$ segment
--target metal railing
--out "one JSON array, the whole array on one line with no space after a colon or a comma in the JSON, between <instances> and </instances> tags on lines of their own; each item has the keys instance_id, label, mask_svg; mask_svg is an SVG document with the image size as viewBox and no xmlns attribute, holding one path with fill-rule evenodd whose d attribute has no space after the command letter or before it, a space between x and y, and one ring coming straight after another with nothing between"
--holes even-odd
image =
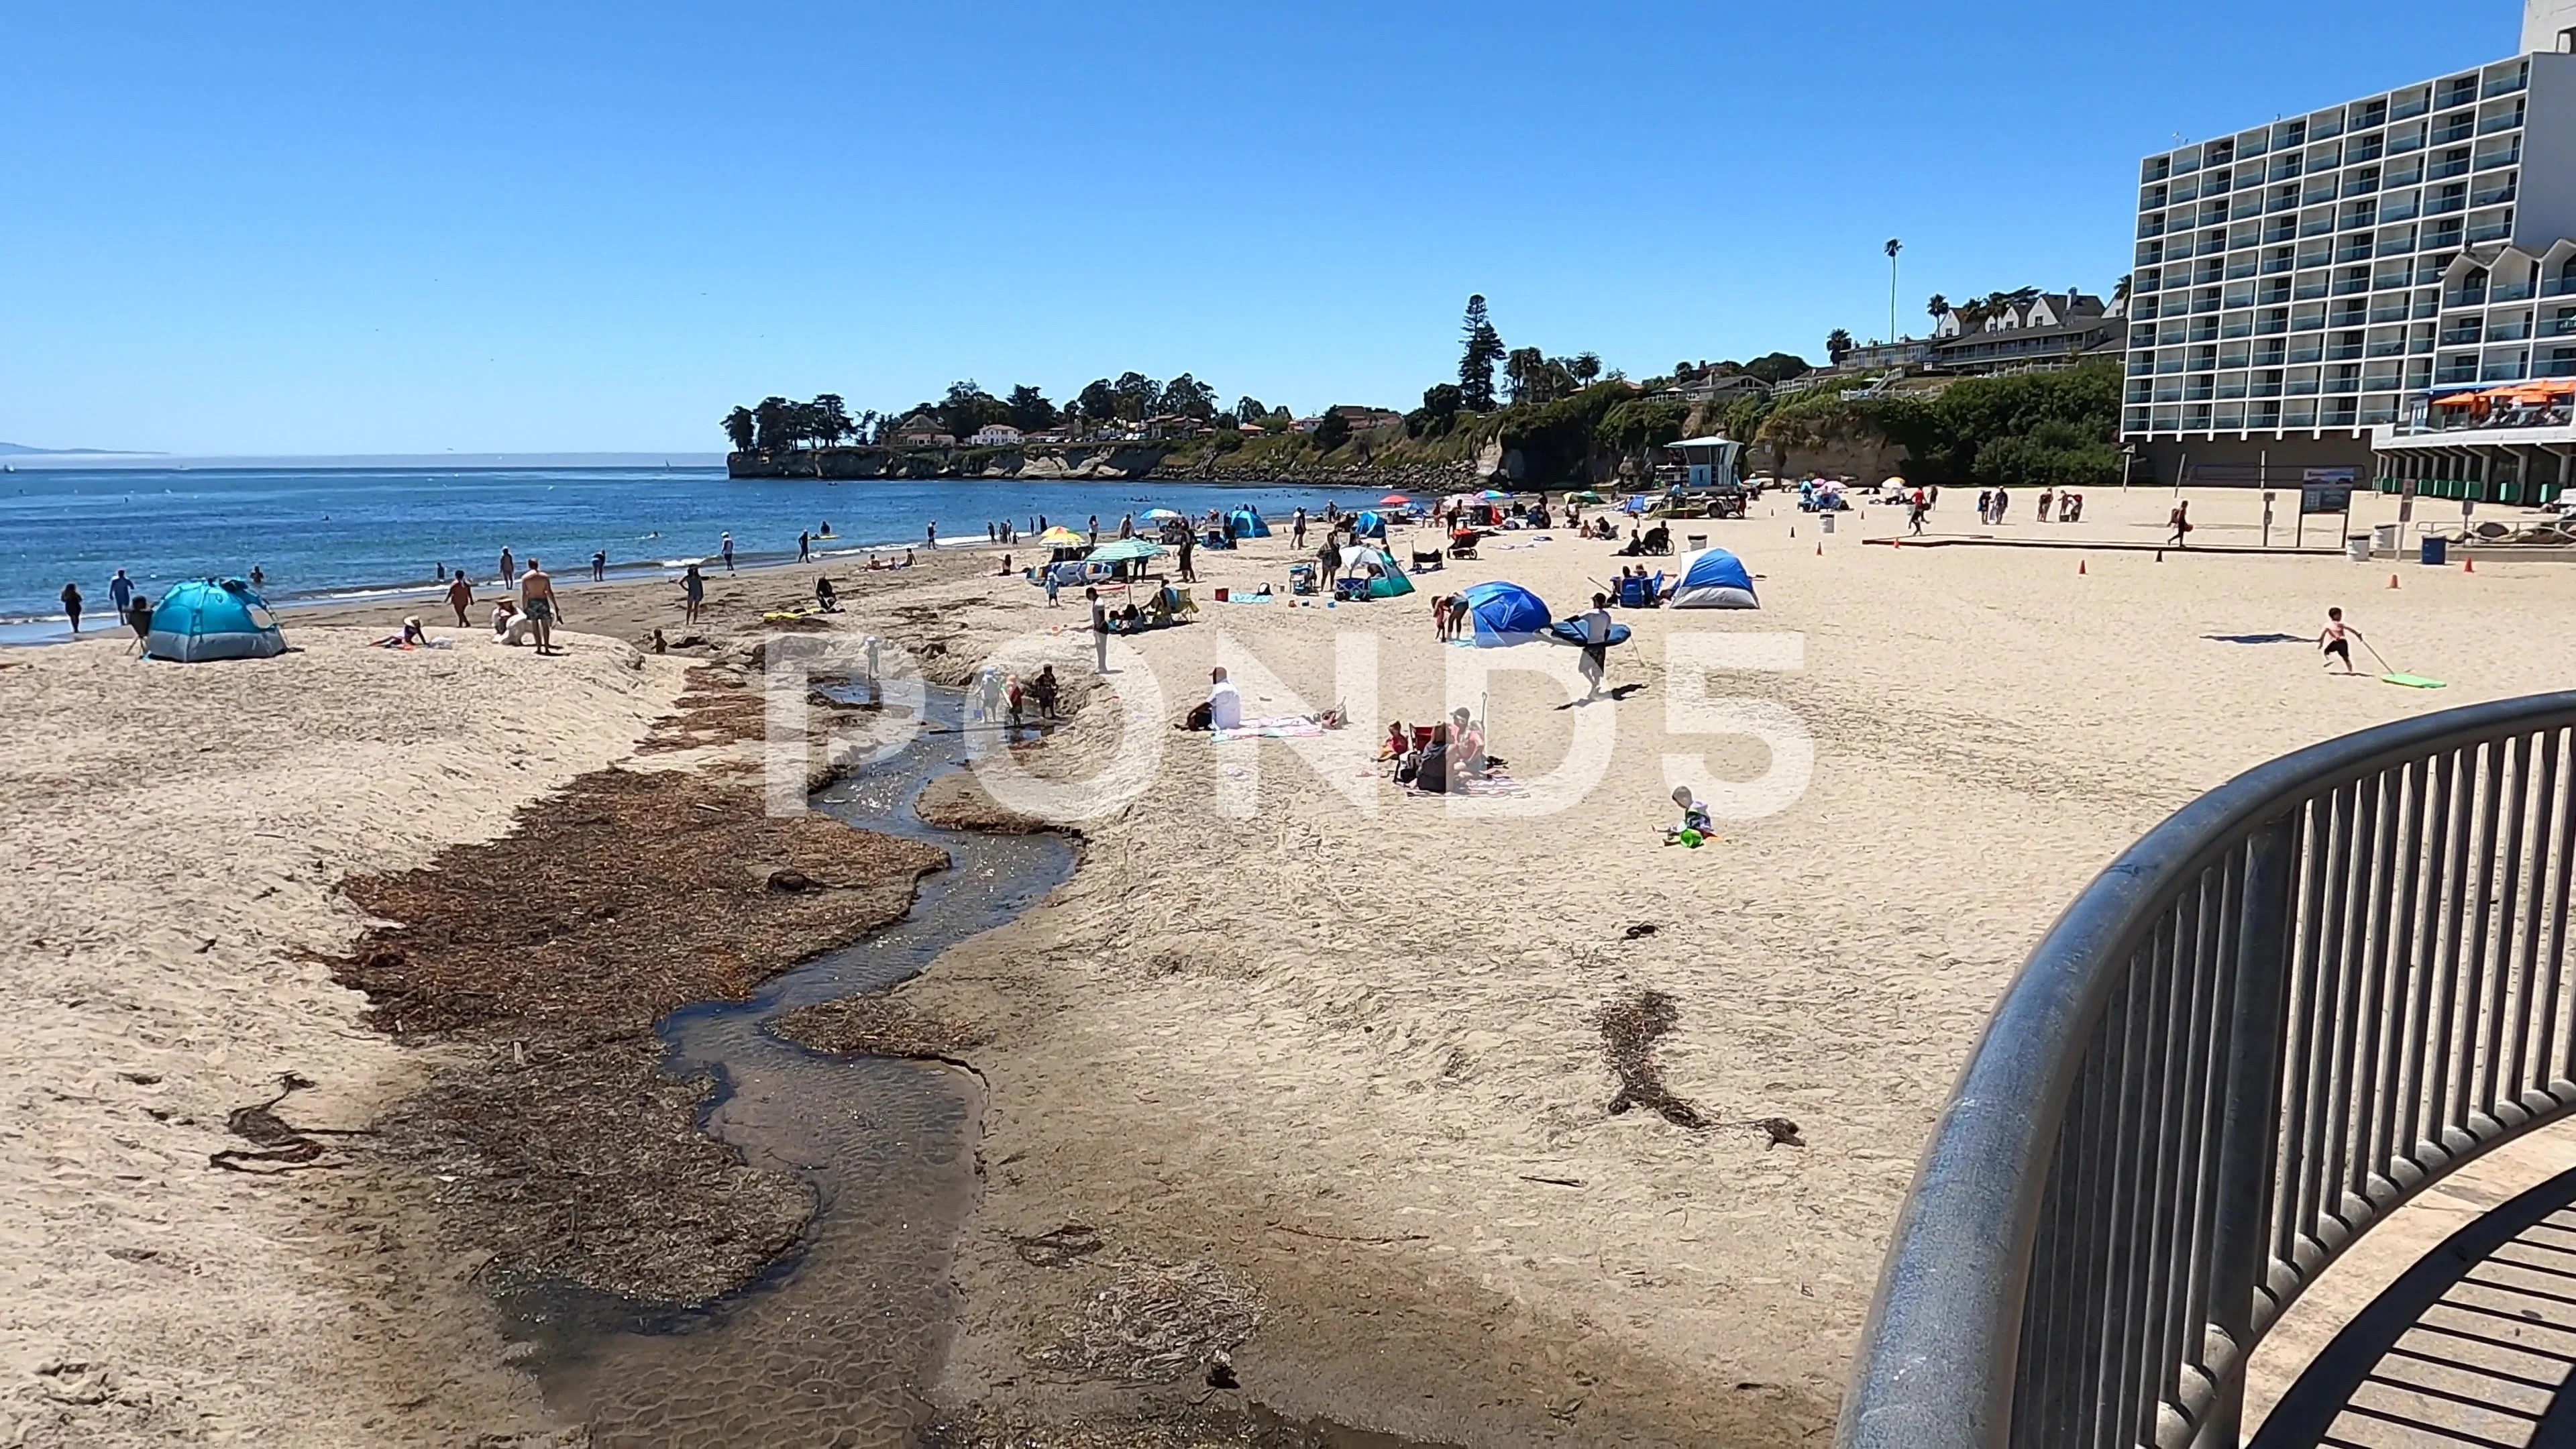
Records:
<instances>
[{"instance_id":1,"label":"metal railing","mask_svg":"<svg viewBox=\"0 0 2576 1449\"><path fill-rule=\"evenodd\" d=\"M2576 692L2457 709L2360 733L2268 762L2203 797L2139 840L2067 908L2006 993L1934 1131L1890 1250L1840 1423L1844 1449L1979 1449L2237 1445L2247 1356L2280 1314L2340 1252L2398 1205L2489 1147L2576 1109L2576 1000L2566 945L2576 841Z\"/></svg>"}]
</instances>

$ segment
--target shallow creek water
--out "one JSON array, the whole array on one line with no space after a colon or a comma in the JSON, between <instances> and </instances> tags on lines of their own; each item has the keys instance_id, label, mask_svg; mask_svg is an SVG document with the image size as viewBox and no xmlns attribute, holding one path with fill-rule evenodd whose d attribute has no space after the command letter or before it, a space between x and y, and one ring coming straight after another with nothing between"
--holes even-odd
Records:
<instances>
[{"instance_id":1,"label":"shallow creek water","mask_svg":"<svg viewBox=\"0 0 2576 1449\"><path fill-rule=\"evenodd\" d=\"M946 947L1009 921L1071 876L1073 852L1063 837L990 835L941 829L919 821L913 805L926 782L963 762L958 698L943 692L928 703L933 726L896 757L865 767L816 795L815 805L853 825L943 847L953 864L926 881L905 919L774 979L749 1001L706 1004L675 1013L661 1025L674 1075L712 1074L718 1084L703 1125L756 1166L798 1173L815 1188L819 1205L802 1244L758 1284L703 1309L647 1311L615 1298L549 1289L510 1304L539 1351L535 1363L550 1404L589 1425L596 1446L886 1445L904 1443L925 1410L919 1392L934 1374L951 1324L949 1257L972 1206L977 1084L970 1075L937 1064L813 1053L771 1033L772 1019L803 1006L888 987L920 972Z\"/></svg>"}]
</instances>

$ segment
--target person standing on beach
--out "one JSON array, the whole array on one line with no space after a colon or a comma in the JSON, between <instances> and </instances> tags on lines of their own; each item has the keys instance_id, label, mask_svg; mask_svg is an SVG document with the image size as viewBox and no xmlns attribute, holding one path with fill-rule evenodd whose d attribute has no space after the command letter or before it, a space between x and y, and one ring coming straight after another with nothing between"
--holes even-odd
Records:
<instances>
[{"instance_id":1,"label":"person standing on beach","mask_svg":"<svg viewBox=\"0 0 2576 1449\"><path fill-rule=\"evenodd\" d=\"M1305 509L1301 506L1296 509L1292 523L1293 546L1301 551L1304 547L1307 531L1307 514Z\"/></svg>"},{"instance_id":2,"label":"person standing on beach","mask_svg":"<svg viewBox=\"0 0 2576 1449\"><path fill-rule=\"evenodd\" d=\"M1044 568L1043 579L1047 607L1052 608L1060 607L1059 595L1060 587L1060 580L1053 565L1049 564Z\"/></svg>"},{"instance_id":3,"label":"person standing on beach","mask_svg":"<svg viewBox=\"0 0 2576 1449\"><path fill-rule=\"evenodd\" d=\"M1178 546L1179 556L1178 566L1181 582L1196 582L1193 561L1193 554L1195 543L1194 535L1184 534Z\"/></svg>"},{"instance_id":4,"label":"person standing on beach","mask_svg":"<svg viewBox=\"0 0 2576 1449\"><path fill-rule=\"evenodd\" d=\"M1584 640L1580 670L1590 687L1587 698L1598 696L1606 673L1607 650L1612 621L1607 609L1609 601L1606 594L1596 593L1592 598L1592 608L1580 617Z\"/></svg>"},{"instance_id":5,"label":"person standing on beach","mask_svg":"<svg viewBox=\"0 0 2576 1449\"><path fill-rule=\"evenodd\" d=\"M80 632L80 623L83 610L83 597L74 582L67 582L60 596L68 617L72 635L77 638Z\"/></svg>"},{"instance_id":6,"label":"person standing on beach","mask_svg":"<svg viewBox=\"0 0 2576 1449\"><path fill-rule=\"evenodd\" d=\"M1096 548L1099 540L1099 520L1095 513L1089 516L1088 527L1089 545Z\"/></svg>"},{"instance_id":7,"label":"person standing on beach","mask_svg":"<svg viewBox=\"0 0 2576 1449\"><path fill-rule=\"evenodd\" d=\"M2346 675L2358 673L2351 656L2350 640L2361 637L2359 631L2345 623L2342 610L2338 607L2329 609L2327 625L2319 637L2319 646L2330 670L2335 659L2341 658Z\"/></svg>"},{"instance_id":8,"label":"person standing on beach","mask_svg":"<svg viewBox=\"0 0 2576 1449\"><path fill-rule=\"evenodd\" d=\"M594 550L591 560L591 576L594 582L604 582L607 563L607 554L605 550Z\"/></svg>"},{"instance_id":9,"label":"person standing on beach","mask_svg":"<svg viewBox=\"0 0 2576 1449\"><path fill-rule=\"evenodd\" d=\"M1051 663L1042 667L1039 674L1032 684L1032 692L1036 699L1041 721L1055 720L1059 689L1059 683Z\"/></svg>"},{"instance_id":10,"label":"person standing on beach","mask_svg":"<svg viewBox=\"0 0 2576 1449\"><path fill-rule=\"evenodd\" d=\"M2009 508L2009 494L2007 489L1999 488L1995 491L1994 504L1994 521L1998 526L2005 522Z\"/></svg>"},{"instance_id":11,"label":"person standing on beach","mask_svg":"<svg viewBox=\"0 0 2576 1449\"><path fill-rule=\"evenodd\" d=\"M729 573L734 572L734 541L729 531L722 534L720 545L721 558Z\"/></svg>"},{"instance_id":12,"label":"person standing on beach","mask_svg":"<svg viewBox=\"0 0 2576 1449\"><path fill-rule=\"evenodd\" d=\"M926 540L925 547L930 550L935 550L937 545L936 523L934 519L926 524Z\"/></svg>"},{"instance_id":13,"label":"person standing on beach","mask_svg":"<svg viewBox=\"0 0 2576 1449\"><path fill-rule=\"evenodd\" d=\"M527 569L520 579L521 612L530 622L534 631L536 652L541 656L554 652L551 643L551 628L557 620L557 603L550 576L542 569L540 558L530 556Z\"/></svg>"},{"instance_id":14,"label":"person standing on beach","mask_svg":"<svg viewBox=\"0 0 2576 1449\"><path fill-rule=\"evenodd\" d=\"M499 562L499 570L503 584L507 586L515 583L517 571L514 555L511 549L506 546L500 551Z\"/></svg>"},{"instance_id":15,"label":"person standing on beach","mask_svg":"<svg viewBox=\"0 0 2576 1449\"><path fill-rule=\"evenodd\" d=\"M110 583L110 595L114 610L119 617L124 616L134 595L134 585L123 569L117 569Z\"/></svg>"},{"instance_id":16,"label":"person standing on beach","mask_svg":"<svg viewBox=\"0 0 2576 1449\"><path fill-rule=\"evenodd\" d=\"M459 629L468 625L468 610L475 601L470 582L463 570L458 570L453 577L446 592L446 600L454 613Z\"/></svg>"},{"instance_id":17,"label":"person standing on beach","mask_svg":"<svg viewBox=\"0 0 2576 1449\"><path fill-rule=\"evenodd\" d=\"M1095 668L1097 673L1106 674L1107 644L1110 630L1107 610L1100 601L1097 588L1086 588L1085 593L1090 610L1090 628L1095 648Z\"/></svg>"},{"instance_id":18,"label":"person standing on beach","mask_svg":"<svg viewBox=\"0 0 2576 1449\"><path fill-rule=\"evenodd\" d=\"M800 563L810 561L810 554L811 536L810 532L801 531L798 538L799 552L798 558Z\"/></svg>"},{"instance_id":19,"label":"person standing on beach","mask_svg":"<svg viewBox=\"0 0 2576 1449\"><path fill-rule=\"evenodd\" d=\"M685 622L694 624L699 621L705 593L705 582L697 564L693 563L686 567L682 582L685 598Z\"/></svg>"},{"instance_id":20,"label":"person standing on beach","mask_svg":"<svg viewBox=\"0 0 2576 1449\"><path fill-rule=\"evenodd\" d=\"M2178 500L2169 516L2168 525L2171 530L2171 537L2167 546L2178 549L2187 547L2187 536L2193 527L2188 518L2188 500Z\"/></svg>"}]
</instances>

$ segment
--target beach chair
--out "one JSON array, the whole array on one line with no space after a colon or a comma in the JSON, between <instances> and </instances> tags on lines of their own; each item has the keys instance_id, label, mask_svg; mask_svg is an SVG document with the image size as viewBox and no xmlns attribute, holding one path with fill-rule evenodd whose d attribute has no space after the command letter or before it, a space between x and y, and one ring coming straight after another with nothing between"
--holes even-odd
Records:
<instances>
[{"instance_id":1,"label":"beach chair","mask_svg":"<svg viewBox=\"0 0 2576 1449\"><path fill-rule=\"evenodd\" d=\"M1317 567L1313 564L1297 564L1290 567L1288 575L1291 592L1296 595L1313 595L1320 592Z\"/></svg>"},{"instance_id":2,"label":"beach chair","mask_svg":"<svg viewBox=\"0 0 2576 1449\"><path fill-rule=\"evenodd\" d=\"M1623 608L1639 608L1648 607L1648 580L1631 575L1623 577L1619 583L1619 606Z\"/></svg>"},{"instance_id":3,"label":"beach chair","mask_svg":"<svg viewBox=\"0 0 2576 1449\"><path fill-rule=\"evenodd\" d=\"M1198 607L1195 602L1192 589L1176 588L1171 591L1173 598L1171 615L1176 620L1186 616L1194 618L1198 612Z\"/></svg>"}]
</instances>

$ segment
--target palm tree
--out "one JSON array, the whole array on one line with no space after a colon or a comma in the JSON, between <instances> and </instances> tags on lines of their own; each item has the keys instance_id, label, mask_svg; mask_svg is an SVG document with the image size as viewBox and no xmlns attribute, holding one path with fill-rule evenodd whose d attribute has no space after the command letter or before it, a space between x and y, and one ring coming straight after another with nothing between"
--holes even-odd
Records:
<instances>
[{"instance_id":1,"label":"palm tree","mask_svg":"<svg viewBox=\"0 0 2576 1449\"><path fill-rule=\"evenodd\" d=\"M1855 348L1854 338L1846 329L1836 328L1830 333L1825 345L1831 362L1838 366Z\"/></svg>"},{"instance_id":2,"label":"palm tree","mask_svg":"<svg viewBox=\"0 0 2576 1449\"><path fill-rule=\"evenodd\" d=\"M1930 299L1927 305L1927 313L1936 320L1947 315L1951 309L1945 295L1936 293Z\"/></svg>"},{"instance_id":3,"label":"palm tree","mask_svg":"<svg viewBox=\"0 0 2576 1449\"><path fill-rule=\"evenodd\" d=\"M2115 285L2115 301L2126 303L2132 298L2133 274L2124 274Z\"/></svg>"},{"instance_id":4,"label":"palm tree","mask_svg":"<svg viewBox=\"0 0 2576 1449\"><path fill-rule=\"evenodd\" d=\"M1603 371L1603 363L1595 352L1586 351L1577 355L1568 366L1571 375L1579 383L1588 384L1601 376Z\"/></svg>"}]
</instances>

